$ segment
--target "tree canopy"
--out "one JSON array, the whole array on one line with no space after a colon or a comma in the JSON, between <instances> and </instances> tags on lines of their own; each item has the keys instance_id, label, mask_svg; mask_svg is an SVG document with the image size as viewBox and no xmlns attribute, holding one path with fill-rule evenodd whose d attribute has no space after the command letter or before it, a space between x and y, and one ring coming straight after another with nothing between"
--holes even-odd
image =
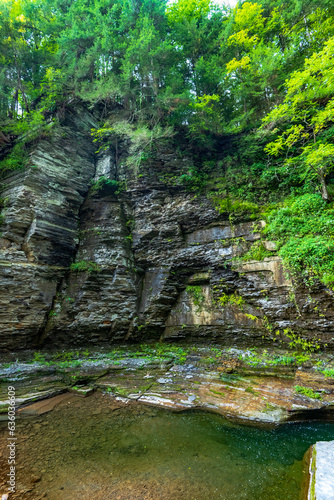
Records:
<instances>
[{"instance_id":1,"label":"tree canopy","mask_svg":"<svg viewBox=\"0 0 334 500\"><path fill-rule=\"evenodd\" d=\"M251 162L263 159L284 177L298 171L300 179L318 179L322 194L326 199L326 176L331 172L334 145L332 136L333 94L333 64L334 8L330 0L271 0L241 1L233 8L205 0L115 0L0 0L0 117L3 142L10 135L17 138L13 154L2 162L2 169L11 168L20 161L22 150L39 136L48 134L68 105L76 98L101 111L101 128L94 132L96 138L107 140L118 132L129 137L172 137L172 130L182 129L189 139L205 147L213 143L215 138L244 134L252 138L238 155L248 154Z\"/></svg>"}]
</instances>

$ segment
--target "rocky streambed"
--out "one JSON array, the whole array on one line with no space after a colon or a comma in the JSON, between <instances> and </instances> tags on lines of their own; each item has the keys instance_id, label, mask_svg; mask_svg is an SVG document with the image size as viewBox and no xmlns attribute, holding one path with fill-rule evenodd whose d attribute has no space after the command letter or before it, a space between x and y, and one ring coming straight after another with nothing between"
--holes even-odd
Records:
<instances>
[{"instance_id":1,"label":"rocky streambed","mask_svg":"<svg viewBox=\"0 0 334 500\"><path fill-rule=\"evenodd\" d=\"M315 441L334 441L334 356L330 354L293 353L287 350L247 349L156 344L109 349L51 352L21 352L19 358L9 352L1 366L1 419L1 494L6 492L7 389L9 385L15 387L17 410L17 491L10 498L51 498L118 498L167 499L246 498L253 499L306 498L309 476L309 456L303 461L304 454Z\"/></svg>"}]
</instances>

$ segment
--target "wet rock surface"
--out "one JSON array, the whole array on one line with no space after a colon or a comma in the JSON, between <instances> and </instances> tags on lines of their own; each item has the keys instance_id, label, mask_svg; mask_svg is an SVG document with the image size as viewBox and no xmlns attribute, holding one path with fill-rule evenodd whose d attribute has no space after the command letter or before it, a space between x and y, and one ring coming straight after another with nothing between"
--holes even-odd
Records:
<instances>
[{"instance_id":1,"label":"wet rock surface","mask_svg":"<svg viewBox=\"0 0 334 500\"><path fill-rule=\"evenodd\" d=\"M2 396L0 402L1 412L6 413L7 387L9 382L15 386L17 402L21 413L26 411L23 406L41 400L42 409L45 399L68 391L85 397L94 391L100 391L114 397L177 410L190 409L208 409L235 420L272 424L292 420L317 419L334 420L334 381L333 360L331 355L291 355L291 351L245 350L232 348L172 347L156 345L149 347L120 348L110 352L103 350L94 353L86 351L86 357L80 359L80 353L67 352L45 355L44 360L30 364L22 361L2 365L0 372ZM42 355L38 353L35 358Z\"/></svg>"}]
</instances>

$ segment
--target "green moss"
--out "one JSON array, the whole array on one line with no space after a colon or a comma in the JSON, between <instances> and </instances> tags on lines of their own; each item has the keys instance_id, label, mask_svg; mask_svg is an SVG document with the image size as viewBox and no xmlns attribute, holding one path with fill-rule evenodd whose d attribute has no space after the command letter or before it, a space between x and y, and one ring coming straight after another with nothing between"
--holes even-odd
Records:
<instances>
[{"instance_id":1,"label":"green moss","mask_svg":"<svg viewBox=\"0 0 334 500\"><path fill-rule=\"evenodd\" d=\"M238 199L234 199L228 196L223 198L218 197L213 195L212 201L219 213L232 213L236 214L249 213L252 215L256 215L260 212L260 208L257 204L247 201Z\"/></svg>"},{"instance_id":2,"label":"green moss","mask_svg":"<svg viewBox=\"0 0 334 500\"><path fill-rule=\"evenodd\" d=\"M223 392L217 391L210 389L210 392L216 395L223 397L224 397L227 395Z\"/></svg>"},{"instance_id":3,"label":"green moss","mask_svg":"<svg viewBox=\"0 0 334 500\"><path fill-rule=\"evenodd\" d=\"M251 386L248 386L245 390L245 392L253 394L254 396L258 396L260 395L259 392L255 391Z\"/></svg>"}]
</instances>

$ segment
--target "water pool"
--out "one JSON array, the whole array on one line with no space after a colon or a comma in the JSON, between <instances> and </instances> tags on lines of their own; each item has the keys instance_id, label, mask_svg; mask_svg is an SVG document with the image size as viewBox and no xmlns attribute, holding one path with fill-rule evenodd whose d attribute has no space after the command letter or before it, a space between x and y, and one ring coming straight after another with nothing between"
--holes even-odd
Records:
<instances>
[{"instance_id":1,"label":"water pool","mask_svg":"<svg viewBox=\"0 0 334 500\"><path fill-rule=\"evenodd\" d=\"M232 423L219 415L203 412L186 412L176 413L132 403L125 405L100 394L95 394L89 398L70 397L52 411L39 416L17 419L17 479L18 498L36 499L45 498L52 500L65 499L131 499L204 500L209 499L288 500L299 499L303 481L306 473L303 457L310 445L318 440L334 440L334 423L307 422L282 425L273 429L264 429ZM2 449L2 461L0 485L6 471L6 445L7 429L5 421L0 424L0 445ZM5 493L6 489L3 483L0 492Z\"/></svg>"}]
</instances>

